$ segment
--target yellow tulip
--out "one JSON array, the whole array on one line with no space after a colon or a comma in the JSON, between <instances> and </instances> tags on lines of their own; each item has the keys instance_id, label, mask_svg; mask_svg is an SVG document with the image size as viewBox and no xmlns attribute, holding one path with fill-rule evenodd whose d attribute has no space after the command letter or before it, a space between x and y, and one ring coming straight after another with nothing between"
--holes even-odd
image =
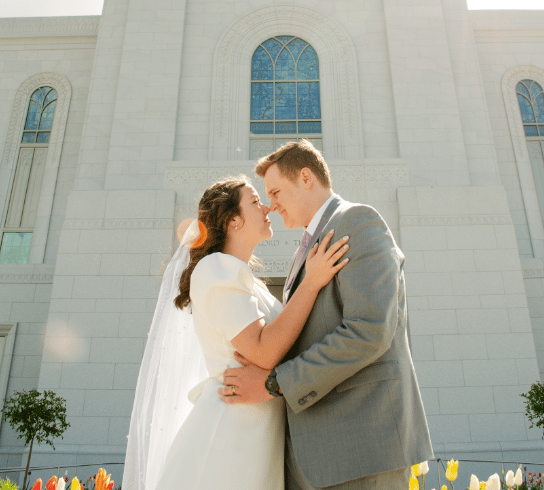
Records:
<instances>
[{"instance_id":1,"label":"yellow tulip","mask_svg":"<svg viewBox=\"0 0 544 490\"><path fill-rule=\"evenodd\" d=\"M459 462L452 459L452 460L448 461L447 466L446 474L445 475L447 479L451 482L455 481L457 479L458 473L458 468Z\"/></svg>"},{"instance_id":2,"label":"yellow tulip","mask_svg":"<svg viewBox=\"0 0 544 490\"><path fill-rule=\"evenodd\" d=\"M81 490L81 487L79 481L77 477L74 477L71 484L70 490Z\"/></svg>"},{"instance_id":3,"label":"yellow tulip","mask_svg":"<svg viewBox=\"0 0 544 490\"><path fill-rule=\"evenodd\" d=\"M441 490L447 490L447 489L446 485L442 485Z\"/></svg>"},{"instance_id":4,"label":"yellow tulip","mask_svg":"<svg viewBox=\"0 0 544 490\"><path fill-rule=\"evenodd\" d=\"M419 483L418 478L413 475L410 476L409 485L409 490L419 490Z\"/></svg>"},{"instance_id":5,"label":"yellow tulip","mask_svg":"<svg viewBox=\"0 0 544 490\"><path fill-rule=\"evenodd\" d=\"M418 477L421 475L419 466L421 466L418 464L416 464L411 467L411 475L417 478Z\"/></svg>"}]
</instances>

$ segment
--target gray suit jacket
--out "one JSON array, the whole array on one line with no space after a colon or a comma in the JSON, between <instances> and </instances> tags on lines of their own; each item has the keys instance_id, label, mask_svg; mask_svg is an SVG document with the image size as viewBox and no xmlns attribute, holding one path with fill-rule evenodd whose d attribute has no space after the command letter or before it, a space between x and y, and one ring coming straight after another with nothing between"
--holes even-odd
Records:
<instances>
[{"instance_id":1,"label":"gray suit jacket","mask_svg":"<svg viewBox=\"0 0 544 490\"><path fill-rule=\"evenodd\" d=\"M297 342L277 369L277 377L287 403L288 425L296 460L308 480L318 487L328 487L353 479L410 466L432 458L433 454L425 415L408 344L406 294L403 268L404 258L383 218L372 207L346 202L336 195L325 212L324 227L316 232L309 249L331 229L335 229L333 241L349 234L350 249L345 256L351 260L319 294L305 326ZM302 265L291 291L291 295L306 273Z\"/></svg>"}]
</instances>

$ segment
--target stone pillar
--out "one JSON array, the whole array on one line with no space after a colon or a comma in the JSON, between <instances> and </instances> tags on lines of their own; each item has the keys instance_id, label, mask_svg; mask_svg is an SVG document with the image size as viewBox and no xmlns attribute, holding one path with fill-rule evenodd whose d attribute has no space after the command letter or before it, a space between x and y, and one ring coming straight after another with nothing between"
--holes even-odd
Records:
<instances>
[{"instance_id":1,"label":"stone pillar","mask_svg":"<svg viewBox=\"0 0 544 490\"><path fill-rule=\"evenodd\" d=\"M91 190L103 189L104 185L113 118L115 100L119 75L119 66L121 58L129 0L106 0L104 5L96 48L86 112L82 134L77 173L74 189Z\"/></svg>"},{"instance_id":2,"label":"stone pillar","mask_svg":"<svg viewBox=\"0 0 544 490\"><path fill-rule=\"evenodd\" d=\"M469 19L466 0L442 0L445 22L454 77L458 104L470 177L471 185L500 185L499 171L489 115L472 26Z\"/></svg>"},{"instance_id":3,"label":"stone pillar","mask_svg":"<svg viewBox=\"0 0 544 490\"><path fill-rule=\"evenodd\" d=\"M397 119L400 157L413 160L410 166L410 182L415 185L468 185L470 181L451 58L441 0L418 1L414 0L384 0L385 14L393 90Z\"/></svg>"},{"instance_id":4,"label":"stone pillar","mask_svg":"<svg viewBox=\"0 0 544 490\"><path fill-rule=\"evenodd\" d=\"M185 20L185 1L159 0L131 0L128 13L115 103L106 181L106 189L163 188L163 171L157 172L157 165L164 169L164 163L173 160L179 94L180 72Z\"/></svg>"}]
</instances>

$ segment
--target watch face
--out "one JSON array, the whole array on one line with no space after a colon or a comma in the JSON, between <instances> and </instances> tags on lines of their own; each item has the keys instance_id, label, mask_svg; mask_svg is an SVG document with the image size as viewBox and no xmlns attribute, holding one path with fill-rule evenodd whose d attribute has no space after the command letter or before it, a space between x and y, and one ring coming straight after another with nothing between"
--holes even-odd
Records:
<instances>
[{"instance_id":1,"label":"watch face","mask_svg":"<svg viewBox=\"0 0 544 490\"><path fill-rule=\"evenodd\" d=\"M270 375L265 382L265 387L269 393L276 393L279 389L279 385L275 377L271 376Z\"/></svg>"}]
</instances>

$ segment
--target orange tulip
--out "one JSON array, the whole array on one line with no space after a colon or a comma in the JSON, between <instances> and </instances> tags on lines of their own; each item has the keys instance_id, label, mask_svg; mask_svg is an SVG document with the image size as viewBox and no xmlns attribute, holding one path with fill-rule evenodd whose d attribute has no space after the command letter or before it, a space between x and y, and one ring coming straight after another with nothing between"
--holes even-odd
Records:
<instances>
[{"instance_id":1,"label":"orange tulip","mask_svg":"<svg viewBox=\"0 0 544 490\"><path fill-rule=\"evenodd\" d=\"M114 481L112 480L111 480L107 487L107 490L112 490L114 485Z\"/></svg>"},{"instance_id":2,"label":"orange tulip","mask_svg":"<svg viewBox=\"0 0 544 490\"><path fill-rule=\"evenodd\" d=\"M112 487L114 482L110 480L111 476L111 474L106 475L106 471L102 468L100 468L96 476L96 479L95 484L96 490L111 490Z\"/></svg>"},{"instance_id":3,"label":"orange tulip","mask_svg":"<svg viewBox=\"0 0 544 490\"><path fill-rule=\"evenodd\" d=\"M32 486L32 490L42 490L42 482L41 478L38 478L33 487Z\"/></svg>"},{"instance_id":4,"label":"orange tulip","mask_svg":"<svg viewBox=\"0 0 544 490\"><path fill-rule=\"evenodd\" d=\"M47 481L46 485L46 489L49 490L56 490L57 482L58 482L57 477L58 476L54 475Z\"/></svg>"}]
</instances>

